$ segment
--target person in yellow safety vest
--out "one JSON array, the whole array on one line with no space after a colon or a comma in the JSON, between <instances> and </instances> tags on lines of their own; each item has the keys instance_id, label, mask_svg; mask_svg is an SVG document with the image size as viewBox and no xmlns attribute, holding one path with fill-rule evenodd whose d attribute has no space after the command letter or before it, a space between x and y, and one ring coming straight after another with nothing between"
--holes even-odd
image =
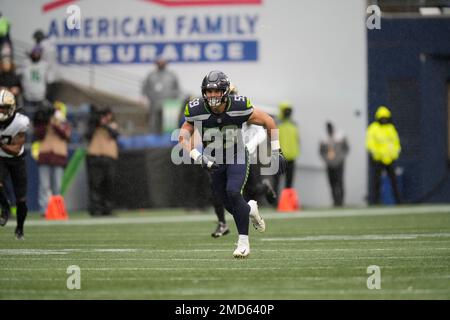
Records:
<instances>
[{"instance_id":1,"label":"person in yellow safety vest","mask_svg":"<svg viewBox=\"0 0 450 320\"><path fill-rule=\"evenodd\" d=\"M401 149L400 140L396 129L391 119L391 111L385 106L380 106L377 110L375 116L376 120L369 125L366 134L366 147L370 154L371 164L374 171L373 188L372 197L369 197L370 204L377 204L380 200L380 194L381 174L383 169L385 169L390 179L395 198L397 203L402 203L394 168L394 161L398 159Z\"/></svg>"},{"instance_id":2,"label":"person in yellow safety vest","mask_svg":"<svg viewBox=\"0 0 450 320\"><path fill-rule=\"evenodd\" d=\"M295 167L295 161L300 153L300 139L298 127L296 123L291 119L292 111L293 111L291 102L284 101L279 104L280 116L279 114L280 121L278 125L279 133L279 139L281 147L287 163L285 178L285 188L292 188L294 179ZM279 194L278 190L279 180L277 176L275 179L275 191Z\"/></svg>"}]
</instances>

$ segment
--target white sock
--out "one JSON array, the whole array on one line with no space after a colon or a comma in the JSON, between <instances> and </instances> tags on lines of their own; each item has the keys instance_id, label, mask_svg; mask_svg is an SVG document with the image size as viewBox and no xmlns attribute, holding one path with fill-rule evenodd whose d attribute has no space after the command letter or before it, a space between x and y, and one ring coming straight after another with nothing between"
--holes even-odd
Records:
<instances>
[{"instance_id":1,"label":"white sock","mask_svg":"<svg viewBox=\"0 0 450 320\"><path fill-rule=\"evenodd\" d=\"M249 238L248 235L239 235L239 242L246 243L248 246L249 242Z\"/></svg>"}]
</instances>

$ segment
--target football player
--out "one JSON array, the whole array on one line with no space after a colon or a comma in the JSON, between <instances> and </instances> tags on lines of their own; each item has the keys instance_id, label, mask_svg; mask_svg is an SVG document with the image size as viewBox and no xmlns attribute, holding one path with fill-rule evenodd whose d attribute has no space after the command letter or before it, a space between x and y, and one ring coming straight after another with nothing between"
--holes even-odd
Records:
<instances>
[{"instance_id":1,"label":"football player","mask_svg":"<svg viewBox=\"0 0 450 320\"><path fill-rule=\"evenodd\" d=\"M230 233L230 230L226 222L224 205L220 197L216 194L212 184L211 176L209 175L211 185L212 193L212 202L214 209L214 211L217 217L218 221L217 227L211 235L213 238L217 238L226 235ZM238 93L236 86L230 82L230 90L229 95L237 95Z\"/></svg>"},{"instance_id":2,"label":"football player","mask_svg":"<svg viewBox=\"0 0 450 320\"><path fill-rule=\"evenodd\" d=\"M24 239L24 224L28 210L26 202L27 184L26 164L24 154L24 146L26 139L26 133L29 128L30 121L28 117L17 112L14 95L9 90L1 90L0 93L0 203L1 207L0 226L5 226L10 216L10 204L5 194L4 187L4 182L8 173L10 174L16 200L17 214L17 226L15 230L16 239L20 240Z\"/></svg>"},{"instance_id":3,"label":"football player","mask_svg":"<svg viewBox=\"0 0 450 320\"><path fill-rule=\"evenodd\" d=\"M277 196L269 179L260 180L260 165L257 159L257 147L262 143L266 143L266 131L262 126L250 125L246 122L242 126L242 132L245 144L249 154L249 159L253 158L254 162L251 162L248 177L243 191L244 199L249 200L254 199L260 195L264 195L270 204L276 203L276 198ZM225 215L225 209L220 197L216 195L213 188L212 193L212 202L218 221L217 227L211 235L213 238L217 238L229 234L230 230L226 222ZM238 95L237 87L231 82L229 95Z\"/></svg>"},{"instance_id":4,"label":"football player","mask_svg":"<svg viewBox=\"0 0 450 320\"><path fill-rule=\"evenodd\" d=\"M271 161L277 169L275 173L280 174L284 173L286 168L286 161L282 154L278 137L278 131L274 120L266 113L254 107L246 96L230 95L230 80L222 71L211 71L204 77L201 87L202 97L190 101L185 107L185 121L182 126L179 138L180 143L194 161L210 171L215 194L221 197L227 211L232 214L239 234L237 246L233 253L234 258L246 258L250 252L250 248L248 235L250 218L255 229L260 232L265 232L265 223L259 212L256 201L251 200L247 203L243 198L242 191L247 179L249 167L248 153L244 146L241 131L243 122L264 126L271 141L272 156ZM193 137L194 133L199 134L203 142L203 154L196 146ZM220 132L221 141L211 141L210 136L217 137Z\"/></svg>"}]
</instances>

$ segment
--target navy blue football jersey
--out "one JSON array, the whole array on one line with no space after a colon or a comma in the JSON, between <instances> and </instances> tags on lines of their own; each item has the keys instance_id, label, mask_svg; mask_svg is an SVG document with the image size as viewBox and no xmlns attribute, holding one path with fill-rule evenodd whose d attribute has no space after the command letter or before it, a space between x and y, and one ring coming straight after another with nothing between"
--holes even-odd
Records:
<instances>
[{"instance_id":1,"label":"navy blue football jersey","mask_svg":"<svg viewBox=\"0 0 450 320\"><path fill-rule=\"evenodd\" d=\"M190 101L186 104L185 111L185 120L192 125L197 121L201 121L202 127L202 137L207 136L213 136L215 130L219 130L222 134L223 140L223 147L226 148L235 146L243 141L241 130L236 129L242 129L242 124L246 122L253 112L253 107L249 99L244 96L234 95L230 95L224 112L219 114L213 113L203 98L197 98ZM215 140L210 141L209 142L207 137L203 142L204 146Z\"/></svg>"}]
</instances>

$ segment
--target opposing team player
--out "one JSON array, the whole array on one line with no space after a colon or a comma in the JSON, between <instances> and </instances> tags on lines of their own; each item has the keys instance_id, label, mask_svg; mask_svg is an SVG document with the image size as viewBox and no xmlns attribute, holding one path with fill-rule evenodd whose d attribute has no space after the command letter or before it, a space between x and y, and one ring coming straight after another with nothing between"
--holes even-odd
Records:
<instances>
[{"instance_id":1,"label":"opposing team player","mask_svg":"<svg viewBox=\"0 0 450 320\"><path fill-rule=\"evenodd\" d=\"M16 200L17 214L17 226L15 230L16 239L20 240L24 239L24 224L28 210L26 202L27 186L27 179L26 166L24 154L24 146L26 139L26 131L28 130L30 121L28 117L16 112L16 107L14 95L7 90L1 90L0 93L0 203L1 207L0 226L5 226L10 216L10 204L5 194L4 187L4 182L8 173L10 174Z\"/></svg>"},{"instance_id":2,"label":"opposing team player","mask_svg":"<svg viewBox=\"0 0 450 320\"><path fill-rule=\"evenodd\" d=\"M265 127L270 138L272 151L271 156L272 166L277 174L284 173L286 166L286 161L282 154L278 138L278 131L274 120L266 113L254 107L246 96L230 95L230 80L222 71L211 71L204 78L201 86L202 98L192 100L186 105L185 114L185 121L182 125L179 140L184 149L189 152L191 158L197 163L201 163L203 167L211 171L212 184L216 195L220 196L226 208L233 216L239 235L237 246L233 253L235 258L246 258L250 252L250 248L248 236L250 218L256 230L260 232L265 232L265 222L259 213L256 201L251 200L247 203L243 198L242 191L247 178L249 167L248 153L243 142L241 129L243 123L260 125ZM200 151L192 138L195 132L200 133L204 149ZM217 136L221 137L220 142L213 139Z\"/></svg>"}]
</instances>

